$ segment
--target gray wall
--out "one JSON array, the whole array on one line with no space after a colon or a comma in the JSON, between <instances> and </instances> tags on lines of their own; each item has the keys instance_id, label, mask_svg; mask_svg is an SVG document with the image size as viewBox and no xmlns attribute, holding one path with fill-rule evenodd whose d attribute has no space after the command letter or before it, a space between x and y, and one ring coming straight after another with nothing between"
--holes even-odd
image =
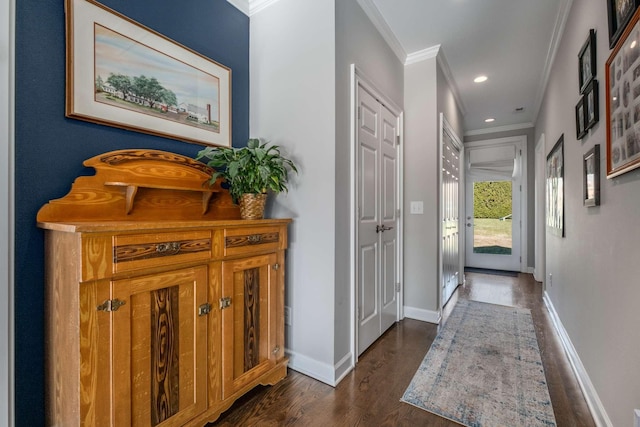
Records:
<instances>
[{"instance_id":1,"label":"gray wall","mask_svg":"<svg viewBox=\"0 0 640 427\"><path fill-rule=\"evenodd\" d=\"M544 132L547 154L561 135L564 134L565 193L565 239L547 232L546 256L547 292L570 339L613 425L618 426L632 426L633 408L640 408L640 334L637 329L640 324L640 287L638 280L640 269L640 225L640 169L612 179L605 179L606 139L605 64L609 55L606 2L599 0L574 1L556 57L536 126L536 141ZM576 140L574 108L579 99L577 55L586 39L590 28L597 31L597 78L600 84L599 103L600 121L582 141ZM594 144L601 144L601 206L588 208L582 205L582 157Z\"/></svg>"},{"instance_id":2,"label":"gray wall","mask_svg":"<svg viewBox=\"0 0 640 427\"><path fill-rule=\"evenodd\" d=\"M534 127L529 127L531 128L490 133L478 135L467 135L463 138L465 143L524 135L527 139L527 186L528 190L527 199L527 229L526 233L527 243L527 266L532 269L535 264L535 168L535 146L538 140L534 138Z\"/></svg>"},{"instance_id":3,"label":"gray wall","mask_svg":"<svg viewBox=\"0 0 640 427\"><path fill-rule=\"evenodd\" d=\"M350 339L351 309L353 305L350 290L350 220L353 214L350 208L350 172L353 161L351 154L350 104L351 100L350 65L355 64L361 72L367 76L381 93L402 109L404 102L404 84L403 65L384 40L355 0L335 0L336 44L336 85L335 89L336 105L335 166L336 179L335 184L335 332L335 362L342 360L350 351Z\"/></svg>"},{"instance_id":4,"label":"gray wall","mask_svg":"<svg viewBox=\"0 0 640 427\"><path fill-rule=\"evenodd\" d=\"M438 217L440 206L439 169L439 113L443 113L459 137L462 138L462 115L457 105L450 86L444 75L436 57L405 66L405 123L404 216L405 223L404 244L404 295L405 315L423 320L437 321L439 306L439 297L438 268L439 264L438 241ZM414 215L410 213L410 201L424 201L424 215Z\"/></svg>"},{"instance_id":5,"label":"gray wall","mask_svg":"<svg viewBox=\"0 0 640 427\"><path fill-rule=\"evenodd\" d=\"M334 384L334 341L335 269L334 265L335 196L336 181L335 160L335 19L334 0L279 0L250 18L250 65L251 69L250 132L254 137L262 137L280 145L299 165L300 174L294 178L288 194L281 194L275 200L268 215L276 217L293 217L287 254L286 303L292 310L292 325L286 327L286 344L291 367L329 384Z\"/></svg>"}]
</instances>

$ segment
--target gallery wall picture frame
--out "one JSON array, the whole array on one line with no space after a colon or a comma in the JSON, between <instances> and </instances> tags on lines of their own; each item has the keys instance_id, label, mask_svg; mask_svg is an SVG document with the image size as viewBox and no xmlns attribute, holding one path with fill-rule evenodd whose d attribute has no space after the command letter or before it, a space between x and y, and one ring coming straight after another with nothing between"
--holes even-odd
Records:
<instances>
[{"instance_id":1,"label":"gallery wall picture frame","mask_svg":"<svg viewBox=\"0 0 640 427\"><path fill-rule=\"evenodd\" d=\"M578 55L579 67L579 85L580 93L584 94L586 89L589 84L595 77L597 73L596 56L596 34L594 29L590 29L589 34Z\"/></svg>"},{"instance_id":2,"label":"gallery wall picture frame","mask_svg":"<svg viewBox=\"0 0 640 427\"><path fill-rule=\"evenodd\" d=\"M546 163L546 222L548 230L552 233L560 237L565 237L564 216L564 135L563 133L547 156Z\"/></svg>"},{"instance_id":3,"label":"gallery wall picture frame","mask_svg":"<svg viewBox=\"0 0 640 427\"><path fill-rule=\"evenodd\" d=\"M594 78L587 87L583 96L584 98L585 124L585 131L591 129L599 120L599 98L598 94L599 92L598 81Z\"/></svg>"},{"instance_id":4,"label":"gallery wall picture frame","mask_svg":"<svg viewBox=\"0 0 640 427\"><path fill-rule=\"evenodd\" d=\"M609 48L613 49L622 34L632 18L636 10L640 4L640 0L607 0L608 23L609 43Z\"/></svg>"},{"instance_id":5,"label":"gallery wall picture frame","mask_svg":"<svg viewBox=\"0 0 640 427\"><path fill-rule=\"evenodd\" d=\"M579 140L585 137L587 133L587 130L585 126L586 122L585 96L581 96L578 102L575 107L576 131L576 136L578 140Z\"/></svg>"},{"instance_id":6,"label":"gallery wall picture frame","mask_svg":"<svg viewBox=\"0 0 640 427\"><path fill-rule=\"evenodd\" d=\"M583 205L589 207L600 205L600 147L598 143L583 155Z\"/></svg>"},{"instance_id":7,"label":"gallery wall picture frame","mask_svg":"<svg viewBox=\"0 0 640 427\"><path fill-rule=\"evenodd\" d=\"M94 0L66 0L66 117L204 145L231 146L231 69L134 21Z\"/></svg>"},{"instance_id":8,"label":"gallery wall picture frame","mask_svg":"<svg viewBox=\"0 0 640 427\"><path fill-rule=\"evenodd\" d=\"M640 167L640 49L636 46L640 41L640 9L638 9L610 55L605 65L606 97L606 175L608 179L615 177Z\"/></svg>"}]
</instances>

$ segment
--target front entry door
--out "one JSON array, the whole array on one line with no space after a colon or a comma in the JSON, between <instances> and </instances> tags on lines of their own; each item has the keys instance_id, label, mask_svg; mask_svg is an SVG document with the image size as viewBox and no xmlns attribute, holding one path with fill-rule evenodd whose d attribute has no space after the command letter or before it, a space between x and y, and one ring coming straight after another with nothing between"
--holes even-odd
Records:
<instances>
[{"instance_id":1,"label":"front entry door","mask_svg":"<svg viewBox=\"0 0 640 427\"><path fill-rule=\"evenodd\" d=\"M358 242L356 279L358 304L357 316L358 338L358 354L360 354L378 338L397 320L398 247L398 184L398 144L398 117L380 102L368 91L359 84L358 88L357 155L358 161L357 184L358 210Z\"/></svg>"},{"instance_id":2,"label":"front entry door","mask_svg":"<svg viewBox=\"0 0 640 427\"><path fill-rule=\"evenodd\" d=\"M521 162L521 148L518 143L509 142L497 144L479 145L465 148L465 157L468 161L468 170L466 182L466 206L465 225L466 234L465 265L469 267L516 271L521 271L521 177L522 173Z\"/></svg>"}]
</instances>

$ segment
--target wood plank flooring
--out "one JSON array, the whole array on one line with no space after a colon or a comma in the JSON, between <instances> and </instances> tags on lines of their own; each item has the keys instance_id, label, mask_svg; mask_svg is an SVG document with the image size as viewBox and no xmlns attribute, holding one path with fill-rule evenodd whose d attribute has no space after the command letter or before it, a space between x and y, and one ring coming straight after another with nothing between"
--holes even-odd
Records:
<instances>
[{"instance_id":1,"label":"wood plank flooring","mask_svg":"<svg viewBox=\"0 0 640 427\"><path fill-rule=\"evenodd\" d=\"M432 426L459 426L455 423L399 401L437 334L437 325L406 319L393 326L361 356L356 367L335 389L290 369L286 379L271 387L258 387L239 400L211 426ZM458 288L442 315L447 317L458 298L526 308L531 310L558 427L573 426L587 427L595 425L581 391L560 343L542 299L541 284L535 282L531 274L521 274L515 277L467 273L465 285Z\"/></svg>"}]
</instances>

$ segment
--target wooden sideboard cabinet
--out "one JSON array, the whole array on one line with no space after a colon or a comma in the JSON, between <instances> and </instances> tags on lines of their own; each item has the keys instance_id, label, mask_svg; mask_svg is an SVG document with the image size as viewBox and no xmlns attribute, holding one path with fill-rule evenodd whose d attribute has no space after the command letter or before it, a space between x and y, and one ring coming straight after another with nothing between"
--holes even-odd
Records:
<instances>
[{"instance_id":1,"label":"wooden sideboard cabinet","mask_svg":"<svg viewBox=\"0 0 640 427\"><path fill-rule=\"evenodd\" d=\"M238 398L258 384L274 384L286 376L287 360L284 353L284 274L288 219L242 221L225 190L201 186L210 172L200 163L175 154L148 150L123 150L88 159L84 165L96 168L96 176L77 178L68 196L45 204L38 214L38 225L45 230L46 316L46 378L47 426L201 426L214 420ZM116 163L103 160L118 158Z\"/></svg>"}]
</instances>

